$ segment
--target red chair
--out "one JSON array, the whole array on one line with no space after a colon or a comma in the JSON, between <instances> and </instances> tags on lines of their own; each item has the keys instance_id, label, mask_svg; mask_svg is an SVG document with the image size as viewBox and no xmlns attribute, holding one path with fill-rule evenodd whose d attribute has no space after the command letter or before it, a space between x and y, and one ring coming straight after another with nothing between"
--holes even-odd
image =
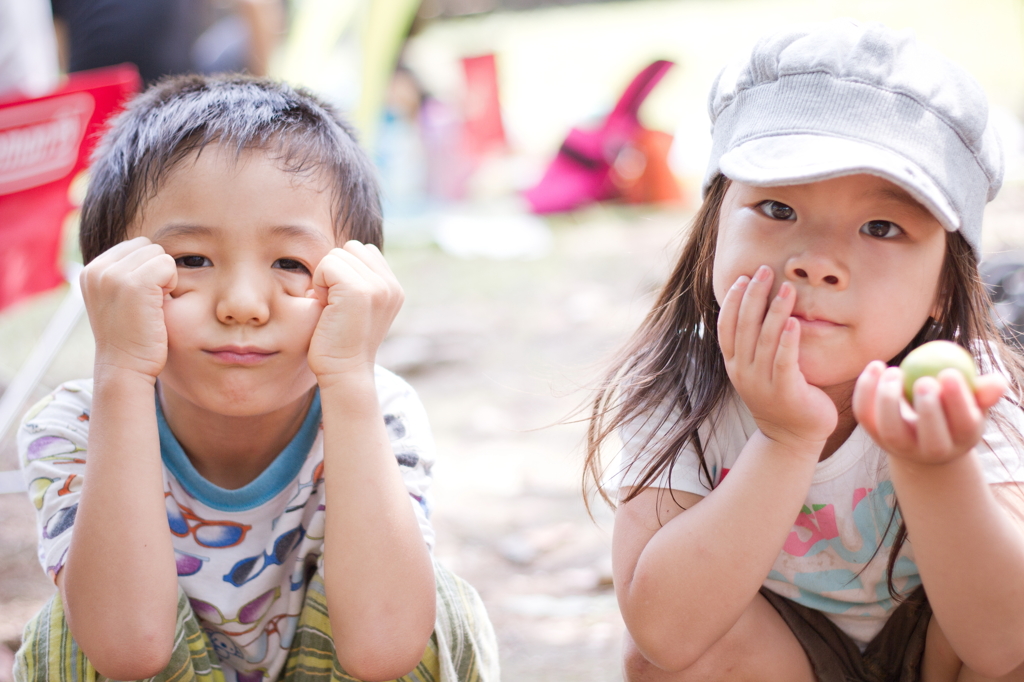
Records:
<instances>
[{"instance_id":1,"label":"red chair","mask_svg":"<svg viewBox=\"0 0 1024 682\"><path fill-rule=\"evenodd\" d=\"M61 88L40 98L0 101L0 311L31 296L70 283L69 291L23 367L0 397L0 442L5 436L84 309L76 278L81 266L76 263L62 265L59 261L64 226L72 212L76 211L85 168L102 126L141 87L138 72L131 64L72 74ZM18 472L0 472L0 493L24 489Z\"/></svg>"},{"instance_id":2,"label":"red chair","mask_svg":"<svg viewBox=\"0 0 1024 682\"><path fill-rule=\"evenodd\" d=\"M612 178L611 170L621 150L628 144L633 142L642 128L638 118L638 111L641 104L674 63L660 59L646 67L634 78L600 128L593 130L572 129L538 185L524 193L534 213L543 214L571 210L588 203L619 197L619 190Z\"/></svg>"}]
</instances>

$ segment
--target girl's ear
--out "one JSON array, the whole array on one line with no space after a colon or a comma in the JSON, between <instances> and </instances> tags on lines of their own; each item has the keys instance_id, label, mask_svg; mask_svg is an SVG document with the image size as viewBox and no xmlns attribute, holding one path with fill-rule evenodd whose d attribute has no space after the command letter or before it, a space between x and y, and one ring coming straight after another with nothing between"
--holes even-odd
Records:
<instances>
[{"instance_id":1,"label":"girl's ear","mask_svg":"<svg viewBox=\"0 0 1024 682\"><path fill-rule=\"evenodd\" d=\"M949 300L946 289L945 276L941 276L938 288L930 315L933 323L937 324L942 317L944 304L948 304Z\"/></svg>"}]
</instances>

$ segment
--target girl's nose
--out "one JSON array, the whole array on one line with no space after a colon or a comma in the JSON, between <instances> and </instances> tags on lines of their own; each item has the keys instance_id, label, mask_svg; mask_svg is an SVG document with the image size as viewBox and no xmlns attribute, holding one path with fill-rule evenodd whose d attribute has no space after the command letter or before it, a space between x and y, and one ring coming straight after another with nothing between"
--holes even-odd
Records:
<instances>
[{"instance_id":1,"label":"girl's nose","mask_svg":"<svg viewBox=\"0 0 1024 682\"><path fill-rule=\"evenodd\" d=\"M256 278L245 276L241 273L235 273L224 285L216 307L216 314L220 322L227 324L248 324L261 325L269 321L270 311L268 298L262 291Z\"/></svg>"},{"instance_id":2,"label":"girl's nose","mask_svg":"<svg viewBox=\"0 0 1024 682\"><path fill-rule=\"evenodd\" d=\"M832 257L820 254L804 253L790 258L786 263L785 272L787 278L791 281L800 281L813 286L824 286L841 290L846 288L849 278L849 272L842 264Z\"/></svg>"}]
</instances>

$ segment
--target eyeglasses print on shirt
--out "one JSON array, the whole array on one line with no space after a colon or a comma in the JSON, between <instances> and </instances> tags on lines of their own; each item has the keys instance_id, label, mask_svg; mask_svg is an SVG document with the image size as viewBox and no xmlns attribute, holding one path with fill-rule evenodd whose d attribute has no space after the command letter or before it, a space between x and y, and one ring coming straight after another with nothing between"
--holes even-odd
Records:
<instances>
[{"instance_id":1,"label":"eyeglasses print on shirt","mask_svg":"<svg viewBox=\"0 0 1024 682\"><path fill-rule=\"evenodd\" d=\"M270 637L276 634L279 638L278 646L282 649L290 649L295 634L299 615L280 614L270 618L265 628L256 639L246 646L248 652L246 656L247 660L253 663L260 662L266 658L270 643Z\"/></svg>"},{"instance_id":2,"label":"eyeglasses print on shirt","mask_svg":"<svg viewBox=\"0 0 1024 682\"><path fill-rule=\"evenodd\" d=\"M76 453L85 451L69 439L57 436L43 436L31 442L26 449L25 459L28 463L36 460L57 461L64 463L79 463L84 464L86 460L73 456Z\"/></svg>"},{"instance_id":3,"label":"eyeglasses print on shirt","mask_svg":"<svg viewBox=\"0 0 1024 682\"><path fill-rule=\"evenodd\" d=\"M232 568L224 577L225 581L235 586L239 587L256 578L270 565L282 565L297 547L305 535L305 529L300 526L283 533L275 542L272 552L240 560Z\"/></svg>"},{"instance_id":4,"label":"eyeglasses print on shirt","mask_svg":"<svg viewBox=\"0 0 1024 682\"><path fill-rule=\"evenodd\" d=\"M42 535L46 539L51 539L56 537L68 530L74 523L78 507L78 503L71 506L60 509L48 519L44 526Z\"/></svg>"},{"instance_id":5,"label":"eyeglasses print on shirt","mask_svg":"<svg viewBox=\"0 0 1024 682\"><path fill-rule=\"evenodd\" d=\"M324 464L322 460L314 469L312 473L309 481L299 483L296 491L287 503L285 513L288 513L304 507L303 503L293 506L292 503L296 501L304 489L311 487L310 495L314 494L318 485L324 481Z\"/></svg>"},{"instance_id":6,"label":"eyeglasses print on shirt","mask_svg":"<svg viewBox=\"0 0 1024 682\"><path fill-rule=\"evenodd\" d=\"M193 610L200 619L214 625L221 626L231 623L238 623L242 625L257 625L263 619L280 596L280 588L276 587L267 591L245 604L240 608L236 617L229 619L224 616L218 607L203 600L193 599L189 600ZM242 635L252 631L257 628L253 627L243 631L227 633L232 636Z\"/></svg>"},{"instance_id":7,"label":"eyeglasses print on shirt","mask_svg":"<svg viewBox=\"0 0 1024 682\"><path fill-rule=\"evenodd\" d=\"M197 516L192 510L177 503L170 492L165 492L165 504L171 533L178 537L186 537L192 533L197 544L207 548L226 548L235 546L241 543L252 526L231 521L207 521Z\"/></svg>"},{"instance_id":8,"label":"eyeglasses print on shirt","mask_svg":"<svg viewBox=\"0 0 1024 682\"><path fill-rule=\"evenodd\" d=\"M178 577L194 575L200 571L204 562L210 561L210 558L191 554L179 550L175 550L176 569Z\"/></svg>"}]
</instances>

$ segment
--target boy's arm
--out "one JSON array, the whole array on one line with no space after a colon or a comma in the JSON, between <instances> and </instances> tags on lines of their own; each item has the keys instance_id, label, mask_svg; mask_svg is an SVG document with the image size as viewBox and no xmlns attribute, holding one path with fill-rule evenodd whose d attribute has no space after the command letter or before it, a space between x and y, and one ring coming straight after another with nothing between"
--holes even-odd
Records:
<instances>
[{"instance_id":1,"label":"boy's arm","mask_svg":"<svg viewBox=\"0 0 1024 682\"><path fill-rule=\"evenodd\" d=\"M162 313L163 296L172 288L176 274L174 260L144 238L118 244L88 265L82 275L83 292L97 344L93 401L86 472L67 559L57 578L71 633L98 672L113 679L138 679L154 676L166 666L172 650L177 608L177 576L163 497L162 472L154 402L155 379L166 358L166 341Z\"/></svg>"},{"instance_id":2,"label":"boy's arm","mask_svg":"<svg viewBox=\"0 0 1024 682\"><path fill-rule=\"evenodd\" d=\"M974 672L990 677L1001 677L1024 663L1024 504L1017 484L987 485L974 447L981 437L985 423L985 411L999 400L1006 383L993 375L977 378L977 400L956 371L945 370L937 379L920 379L915 386L916 423L905 421L899 407L903 382L900 370L872 364L862 375L853 403L863 426L889 454L889 465L901 512L914 548L914 557L936 619L959 658Z\"/></svg>"},{"instance_id":3,"label":"boy's arm","mask_svg":"<svg viewBox=\"0 0 1024 682\"><path fill-rule=\"evenodd\" d=\"M403 294L379 250L351 241L342 249L335 249L320 264L314 276L315 295L326 304L310 346L309 360L320 387L324 429L326 509L326 531L324 543L324 576L329 615L338 659L349 674L364 680L390 680L409 673L421 659L434 626L436 600L432 562L395 459L380 408L374 377L374 356L402 302Z\"/></svg>"}]
</instances>

